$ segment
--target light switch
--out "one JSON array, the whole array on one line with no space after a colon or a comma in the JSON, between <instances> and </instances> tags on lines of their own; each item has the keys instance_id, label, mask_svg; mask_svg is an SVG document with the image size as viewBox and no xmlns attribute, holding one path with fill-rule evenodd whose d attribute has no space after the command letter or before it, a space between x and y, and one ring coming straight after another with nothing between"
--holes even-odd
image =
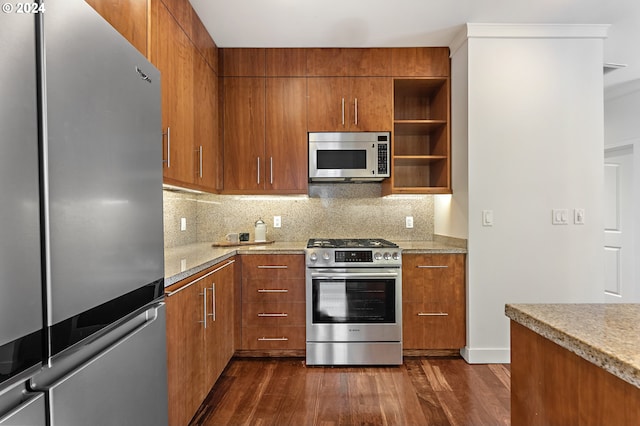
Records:
<instances>
[{"instance_id":1,"label":"light switch","mask_svg":"<svg viewBox=\"0 0 640 426\"><path fill-rule=\"evenodd\" d=\"M569 220L568 216L569 214L568 209L552 209L552 224L555 225L567 225Z\"/></svg>"},{"instance_id":2,"label":"light switch","mask_svg":"<svg viewBox=\"0 0 640 426\"><path fill-rule=\"evenodd\" d=\"M582 208L577 208L575 209L574 210L574 224L578 225L582 225L586 222L584 222L585 210Z\"/></svg>"},{"instance_id":3,"label":"light switch","mask_svg":"<svg viewBox=\"0 0 640 426\"><path fill-rule=\"evenodd\" d=\"M483 210L482 213L482 222L483 226L493 226L494 222L494 217L493 210Z\"/></svg>"}]
</instances>

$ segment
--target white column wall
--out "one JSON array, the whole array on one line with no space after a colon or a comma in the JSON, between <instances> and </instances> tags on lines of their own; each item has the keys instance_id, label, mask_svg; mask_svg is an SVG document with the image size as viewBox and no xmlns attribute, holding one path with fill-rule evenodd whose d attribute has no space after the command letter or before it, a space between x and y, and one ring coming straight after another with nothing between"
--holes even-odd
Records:
<instances>
[{"instance_id":1,"label":"white column wall","mask_svg":"<svg viewBox=\"0 0 640 426\"><path fill-rule=\"evenodd\" d=\"M484 26L467 26L467 39L452 57L453 73L463 75L466 66L467 82L453 80L453 89L468 85L466 114L453 105L453 135L466 131L466 137L454 137L453 144L458 151L467 149L468 211L466 219L468 230L467 323L467 346L461 353L470 363L509 362L509 323L503 312L505 303L539 303L602 302L603 264L603 206L603 86L602 63L603 52L602 27L595 27L593 37L585 36L589 29L568 26L496 26L495 36ZM553 208L569 209L569 225L551 225ZM584 208L585 225L573 225L573 208ZM491 228L482 225L482 210L493 210L494 224ZM456 223L436 226L435 231L460 229L465 227Z\"/></svg>"}]
</instances>

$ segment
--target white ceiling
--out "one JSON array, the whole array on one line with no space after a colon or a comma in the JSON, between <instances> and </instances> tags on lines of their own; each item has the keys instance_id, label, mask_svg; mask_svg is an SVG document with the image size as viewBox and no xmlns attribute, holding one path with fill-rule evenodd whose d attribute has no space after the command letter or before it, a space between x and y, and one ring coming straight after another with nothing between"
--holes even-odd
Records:
<instances>
[{"instance_id":1,"label":"white ceiling","mask_svg":"<svg viewBox=\"0 0 640 426\"><path fill-rule=\"evenodd\" d=\"M448 46L466 23L544 23L567 24L611 24L604 46L604 62L628 64L626 68L618 69L605 75L605 85L609 86L631 80L640 79L640 0L232 0L189 0L219 47L359 47Z\"/></svg>"}]
</instances>

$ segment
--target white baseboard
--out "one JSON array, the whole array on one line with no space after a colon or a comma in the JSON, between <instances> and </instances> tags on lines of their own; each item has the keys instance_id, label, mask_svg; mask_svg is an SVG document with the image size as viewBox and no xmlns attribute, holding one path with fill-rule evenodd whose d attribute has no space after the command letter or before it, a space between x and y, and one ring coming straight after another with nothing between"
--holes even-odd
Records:
<instances>
[{"instance_id":1,"label":"white baseboard","mask_svg":"<svg viewBox=\"0 0 640 426\"><path fill-rule=\"evenodd\" d=\"M460 353L467 363L472 364L510 364L510 348L473 348L465 347L460 350Z\"/></svg>"}]
</instances>

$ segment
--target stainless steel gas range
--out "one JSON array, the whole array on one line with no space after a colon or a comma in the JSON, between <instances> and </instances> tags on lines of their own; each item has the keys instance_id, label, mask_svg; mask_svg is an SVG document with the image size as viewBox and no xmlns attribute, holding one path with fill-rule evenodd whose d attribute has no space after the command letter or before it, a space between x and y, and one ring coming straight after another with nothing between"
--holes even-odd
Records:
<instances>
[{"instance_id":1,"label":"stainless steel gas range","mask_svg":"<svg viewBox=\"0 0 640 426\"><path fill-rule=\"evenodd\" d=\"M382 239L310 239L307 244L306 255L306 365L402 365L402 322L401 249L395 244Z\"/></svg>"}]
</instances>

